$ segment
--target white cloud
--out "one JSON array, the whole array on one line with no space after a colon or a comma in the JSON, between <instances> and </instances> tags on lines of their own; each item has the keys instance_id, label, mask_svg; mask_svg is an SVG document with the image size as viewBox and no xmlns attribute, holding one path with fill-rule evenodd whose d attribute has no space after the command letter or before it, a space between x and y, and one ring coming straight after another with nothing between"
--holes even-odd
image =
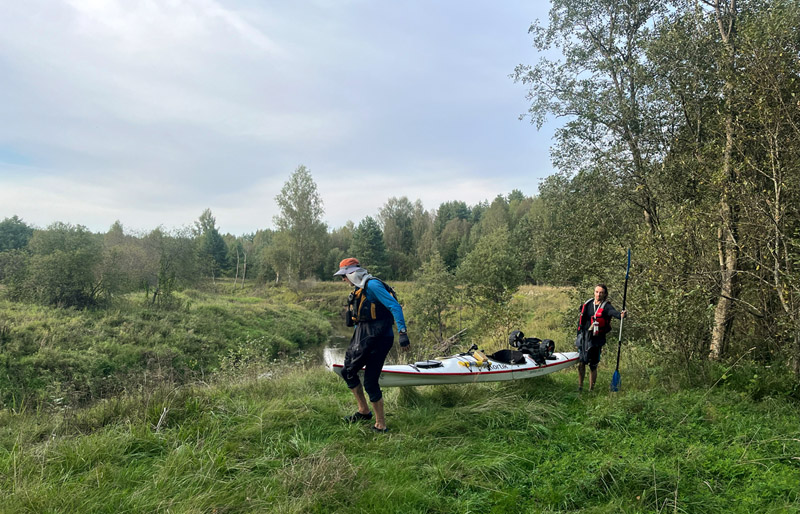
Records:
<instances>
[{"instance_id":1,"label":"white cloud","mask_svg":"<svg viewBox=\"0 0 800 514\"><path fill-rule=\"evenodd\" d=\"M390 196L406 196L432 209L443 201L459 199L472 204L515 188L534 193L532 161L546 173L546 141L536 146L537 133L515 119L525 108L524 91L507 78L518 59L508 53L518 45L525 56L527 21L534 18L526 3L478 4L412 2L381 4L359 0L338 3L325 0L272 3L244 0L30 0L0 3L0 159L4 150L28 167L0 164L0 217L16 214L42 225L59 219L103 231L117 218L127 227L177 226L192 222L206 206L213 210L223 231L246 232L272 225L275 193L299 163L309 166L325 201L328 222L333 226L375 214ZM353 174L368 181L368 196L342 189L340 179Z\"/></svg>"}]
</instances>

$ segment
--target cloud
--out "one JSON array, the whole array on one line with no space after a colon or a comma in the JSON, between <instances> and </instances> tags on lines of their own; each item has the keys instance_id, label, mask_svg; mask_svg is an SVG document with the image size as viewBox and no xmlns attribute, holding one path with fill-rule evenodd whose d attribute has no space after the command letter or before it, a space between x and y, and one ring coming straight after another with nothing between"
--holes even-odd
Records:
<instances>
[{"instance_id":1,"label":"cloud","mask_svg":"<svg viewBox=\"0 0 800 514\"><path fill-rule=\"evenodd\" d=\"M116 218L126 226L176 226L193 221L206 206L213 210L223 231L248 232L271 225L275 194L297 165L306 164L317 181L331 226L373 214L391 195L421 199L428 209L453 198L473 203L518 188L533 194L537 177L546 172L546 144L537 143L537 133L515 118L525 109L524 92L506 76L528 48L526 3L431 4L417 1L383 4L359 0L340 2L317 0L267 4L250 0L28 0L0 5L0 120L0 217L16 214L42 225L61 219L104 231ZM369 182L369 195L355 202L353 192L343 192L338 179L353 174Z\"/></svg>"}]
</instances>

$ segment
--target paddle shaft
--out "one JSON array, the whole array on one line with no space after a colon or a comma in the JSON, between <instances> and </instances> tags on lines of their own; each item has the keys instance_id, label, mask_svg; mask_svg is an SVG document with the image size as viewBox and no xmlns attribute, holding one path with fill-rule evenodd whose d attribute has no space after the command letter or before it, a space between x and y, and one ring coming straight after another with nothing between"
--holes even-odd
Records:
<instances>
[{"instance_id":1,"label":"paddle shaft","mask_svg":"<svg viewBox=\"0 0 800 514\"><path fill-rule=\"evenodd\" d=\"M622 311L626 311L625 310L629 273L630 268L630 264L631 254L630 249L628 249L627 256L627 264L623 298ZM623 326L624 318L621 318L620 322L620 326L618 340L618 351L615 372L618 372L620 359L621 347L622 330Z\"/></svg>"}]
</instances>

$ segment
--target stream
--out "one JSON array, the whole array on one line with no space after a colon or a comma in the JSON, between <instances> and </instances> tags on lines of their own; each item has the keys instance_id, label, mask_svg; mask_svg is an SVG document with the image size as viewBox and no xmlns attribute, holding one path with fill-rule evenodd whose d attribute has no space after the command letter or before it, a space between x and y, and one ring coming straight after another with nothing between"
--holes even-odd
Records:
<instances>
[{"instance_id":1,"label":"stream","mask_svg":"<svg viewBox=\"0 0 800 514\"><path fill-rule=\"evenodd\" d=\"M311 365L323 365L330 368L332 363L343 363L345 354L353 333L353 328L344 326L343 322L339 322L339 320L332 321L333 332L326 343L312 350L306 351L314 351L314 358L308 363ZM395 334L395 343L386 360L386 364L404 363L408 361L399 355L396 332Z\"/></svg>"}]
</instances>

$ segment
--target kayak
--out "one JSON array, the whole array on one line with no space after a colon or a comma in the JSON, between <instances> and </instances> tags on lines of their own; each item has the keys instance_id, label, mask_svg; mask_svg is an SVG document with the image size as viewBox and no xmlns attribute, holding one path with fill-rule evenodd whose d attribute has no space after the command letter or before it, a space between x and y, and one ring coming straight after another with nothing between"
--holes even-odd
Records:
<instances>
[{"instance_id":1,"label":"kayak","mask_svg":"<svg viewBox=\"0 0 800 514\"><path fill-rule=\"evenodd\" d=\"M384 365L379 380L380 386L390 387L450 384L460 384L518 380L541 376L570 367L578 361L579 352L553 353L545 360L540 359L541 363L537 363L531 355L524 354L524 362L513 363L500 361L486 356L481 352L454 355L437 359L406 364ZM328 365L331 370L341 376L344 364L328 361ZM363 379L363 368L359 373Z\"/></svg>"}]
</instances>

